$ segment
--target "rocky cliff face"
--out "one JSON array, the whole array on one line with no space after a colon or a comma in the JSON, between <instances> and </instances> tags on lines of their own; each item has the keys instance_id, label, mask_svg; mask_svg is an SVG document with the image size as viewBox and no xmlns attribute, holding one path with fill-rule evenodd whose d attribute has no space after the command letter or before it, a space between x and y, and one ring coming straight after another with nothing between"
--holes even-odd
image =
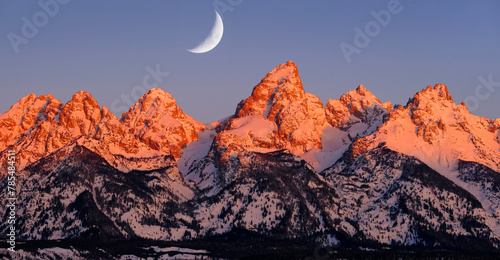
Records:
<instances>
[{"instance_id":1,"label":"rocky cliff face","mask_svg":"<svg viewBox=\"0 0 500 260\"><path fill-rule=\"evenodd\" d=\"M63 108L61 102L56 99L51 95L37 97L33 94L23 98L11 107L12 108L0 116L1 131L0 144L1 149L4 150L9 147L13 147L18 148L18 159L20 163L19 167L23 167L28 163L35 161L43 156L60 148L69 142L72 138L71 133L65 129L56 129L60 131L53 131L53 124L58 121L60 112Z\"/></svg>"},{"instance_id":2,"label":"rocky cliff face","mask_svg":"<svg viewBox=\"0 0 500 260\"><path fill-rule=\"evenodd\" d=\"M204 125L196 121L184 113L178 106L174 98L168 93L160 89L152 89L141 98L128 112L124 114L121 121L124 128L126 128L128 133L134 136L135 138L148 145L151 149L160 151L166 154L170 154L178 158L182 152L181 150L183 146L193 141L197 141L198 137L197 132L203 130Z\"/></svg>"},{"instance_id":3,"label":"rocky cliff face","mask_svg":"<svg viewBox=\"0 0 500 260\"><path fill-rule=\"evenodd\" d=\"M382 103L369 91L360 84L357 89L342 95L340 99L328 100L325 109L326 119L333 127L337 127L346 130L348 130L357 124L363 124L364 128L359 129L357 134L366 135L371 133L383 120L385 115L392 110L392 106L390 102Z\"/></svg>"},{"instance_id":4,"label":"rocky cliff face","mask_svg":"<svg viewBox=\"0 0 500 260\"><path fill-rule=\"evenodd\" d=\"M463 104L456 105L446 87L440 84L420 91L404 106L393 108L390 102L383 103L362 86L324 104L317 97L305 92L294 62L287 62L276 67L255 86L251 95L238 104L235 114L217 122L201 124L184 113L170 94L158 89L149 90L120 120L99 104L86 91L77 92L70 102L63 104L50 95L37 97L32 94L22 99L0 116L0 154L4 161L8 148L17 150L19 195L17 212L21 227L19 236L24 239L96 238L102 239L131 238L137 237L166 240L186 240L249 232L266 238L312 241L329 246L379 247L383 246L485 251L498 250L500 242L500 119L492 120L471 115ZM0 209L0 233L6 234L7 209ZM0 189L5 189L8 182L2 181Z\"/></svg>"},{"instance_id":5,"label":"rocky cliff face","mask_svg":"<svg viewBox=\"0 0 500 260\"><path fill-rule=\"evenodd\" d=\"M219 147L226 146L240 147L246 150L252 150L264 148L269 149L287 149L297 154L305 152L314 147L321 147L321 128L325 123L325 115L323 105L318 97L304 91L297 67L290 61L275 68L262 79L254 88L251 96L241 101L236 110L236 117L232 119L223 131L217 135L216 139Z\"/></svg>"},{"instance_id":6,"label":"rocky cliff face","mask_svg":"<svg viewBox=\"0 0 500 260\"><path fill-rule=\"evenodd\" d=\"M463 103L459 105L455 104L445 85L437 84L434 88L430 86L415 95L405 107L399 107L391 112L387 120L381 124L376 133L360 141L358 146L371 147L384 143L392 149L418 158L435 169L440 170L456 170L459 160L476 162L500 172L500 145L498 141L499 128L499 119L493 120L471 115Z\"/></svg>"},{"instance_id":7,"label":"rocky cliff face","mask_svg":"<svg viewBox=\"0 0 500 260\"><path fill-rule=\"evenodd\" d=\"M160 89L154 89L145 94L120 120L105 107L100 107L95 99L87 92L81 91L73 95L72 99L64 105L51 95L37 97L33 94L22 99L11 107L7 112L1 115L0 147L4 150L8 148L18 151L17 158L20 169L67 145L76 142L96 152L106 159L109 163L123 170L150 168L145 161L142 165L131 162L127 164L123 158L132 158L136 161L148 157L150 162L159 161L154 158L170 155L179 158L182 147L190 142L197 140L197 132L203 129L204 125L196 121L182 112L171 95ZM152 164L158 166L158 162Z\"/></svg>"}]
</instances>

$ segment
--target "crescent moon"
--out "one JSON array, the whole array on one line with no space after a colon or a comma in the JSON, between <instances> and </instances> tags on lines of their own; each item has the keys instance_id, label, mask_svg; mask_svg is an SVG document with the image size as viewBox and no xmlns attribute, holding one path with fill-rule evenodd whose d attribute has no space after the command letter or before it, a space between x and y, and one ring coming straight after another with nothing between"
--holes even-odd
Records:
<instances>
[{"instance_id":1,"label":"crescent moon","mask_svg":"<svg viewBox=\"0 0 500 260\"><path fill-rule=\"evenodd\" d=\"M214 10L216 15L215 21L211 31L207 38L197 46L195 48L189 49L188 50L189 52L196 53L204 53L209 51L216 47L222 38L224 29L223 26L223 22L218 12Z\"/></svg>"}]
</instances>

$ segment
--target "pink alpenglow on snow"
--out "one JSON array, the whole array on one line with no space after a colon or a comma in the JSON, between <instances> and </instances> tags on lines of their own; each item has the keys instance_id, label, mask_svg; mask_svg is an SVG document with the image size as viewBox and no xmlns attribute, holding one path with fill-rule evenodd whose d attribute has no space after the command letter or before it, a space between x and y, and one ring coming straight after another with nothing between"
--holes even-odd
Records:
<instances>
[{"instance_id":1,"label":"pink alpenglow on snow","mask_svg":"<svg viewBox=\"0 0 500 260\"><path fill-rule=\"evenodd\" d=\"M351 147L353 158L367 150L382 144L396 151L416 157L436 169L454 170L458 160L478 162L495 170L500 170L500 119L493 120L471 115L464 104L456 105L445 85L430 86L416 94L407 105L393 109L390 101L383 103L373 94L361 85L337 99L329 99L324 107L318 96L305 92L295 62L289 61L272 69L253 89L252 94L237 105L236 113L226 119L208 124L200 123L183 112L172 95L159 88L151 89L142 97L119 119L105 107L100 107L95 99L86 91L78 91L68 103L63 104L51 95L28 95L17 102L7 111L0 115L0 148L5 150L8 146L17 150L21 168L65 146L82 145L103 156L112 165L124 171L136 169L151 169L161 164L165 156L171 156L184 164L205 156L212 144L222 152L221 162L226 162L231 158L246 152L266 153L284 149L308 162L317 171L321 171L332 165Z\"/></svg>"}]
</instances>

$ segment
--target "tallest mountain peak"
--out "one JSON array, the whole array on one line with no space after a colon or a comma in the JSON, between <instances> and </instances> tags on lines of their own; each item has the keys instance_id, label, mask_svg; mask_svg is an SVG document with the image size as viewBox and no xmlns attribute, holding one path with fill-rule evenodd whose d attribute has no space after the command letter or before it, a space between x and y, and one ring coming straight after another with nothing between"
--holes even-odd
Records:
<instances>
[{"instance_id":1,"label":"tallest mountain peak","mask_svg":"<svg viewBox=\"0 0 500 260\"><path fill-rule=\"evenodd\" d=\"M278 69L285 69L283 68L293 69L297 70L297 68L294 62L292 61L288 61L286 62L281 64L276 67L275 70Z\"/></svg>"},{"instance_id":2,"label":"tallest mountain peak","mask_svg":"<svg viewBox=\"0 0 500 260\"><path fill-rule=\"evenodd\" d=\"M297 153L302 153L314 147L321 147L321 133L320 129L326 121L322 101L314 95L305 92L298 74L298 70L294 62L289 61L277 66L262 79L253 89L252 95L241 101L236 110L235 118L230 121L226 130L217 136L220 145L248 147L264 147L272 149L287 149ZM230 148L225 154L230 154Z\"/></svg>"},{"instance_id":3,"label":"tallest mountain peak","mask_svg":"<svg viewBox=\"0 0 500 260\"><path fill-rule=\"evenodd\" d=\"M281 85L282 84L286 82L294 83L299 85L302 86L297 67L293 61L288 61L288 62L281 64L276 67L263 78L262 83L277 83Z\"/></svg>"},{"instance_id":4,"label":"tallest mountain peak","mask_svg":"<svg viewBox=\"0 0 500 260\"><path fill-rule=\"evenodd\" d=\"M288 61L286 62L281 64L275 67L270 73L271 74L276 73L278 71L296 71L298 70L297 67L293 61Z\"/></svg>"},{"instance_id":5,"label":"tallest mountain peak","mask_svg":"<svg viewBox=\"0 0 500 260\"><path fill-rule=\"evenodd\" d=\"M277 107L280 111L283 107L288 106L288 102L302 101L306 100L306 94L303 88L297 67L293 61L288 61L288 62L278 65L263 78L260 83L255 86L250 97L246 99L241 103L236 112L240 116L255 114L262 114L267 117L274 117L273 108Z\"/></svg>"}]
</instances>

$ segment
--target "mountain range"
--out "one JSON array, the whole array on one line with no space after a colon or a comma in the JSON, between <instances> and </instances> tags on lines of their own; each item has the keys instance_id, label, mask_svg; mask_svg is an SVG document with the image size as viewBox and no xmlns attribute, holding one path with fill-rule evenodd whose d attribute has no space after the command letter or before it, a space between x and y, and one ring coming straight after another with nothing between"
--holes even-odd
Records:
<instances>
[{"instance_id":1,"label":"mountain range","mask_svg":"<svg viewBox=\"0 0 500 260\"><path fill-rule=\"evenodd\" d=\"M403 106L380 101L368 90L361 86L323 104L317 96L305 92L296 65L290 61L273 68L253 89L251 95L237 104L234 114L213 123L201 123L184 113L170 94L158 88L150 90L119 119L85 91L79 91L65 105L51 95L27 95L0 116L0 159L6 162L9 150L16 150L17 168L17 240L93 239L104 240L148 239L158 241L193 241L224 236L241 238L250 234L256 238L286 241L306 241L312 245L334 248L415 248L431 250L498 252L500 243L500 121L472 115L464 104L456 104L445 85L430 86L418 92ZM8 233L8 210L4 206L0 211L0 238ZM0 190L7 190L7 167L0 169ZM0 199L7 202L7 192L1 192Z\"/></svg>"}]
</instances>

